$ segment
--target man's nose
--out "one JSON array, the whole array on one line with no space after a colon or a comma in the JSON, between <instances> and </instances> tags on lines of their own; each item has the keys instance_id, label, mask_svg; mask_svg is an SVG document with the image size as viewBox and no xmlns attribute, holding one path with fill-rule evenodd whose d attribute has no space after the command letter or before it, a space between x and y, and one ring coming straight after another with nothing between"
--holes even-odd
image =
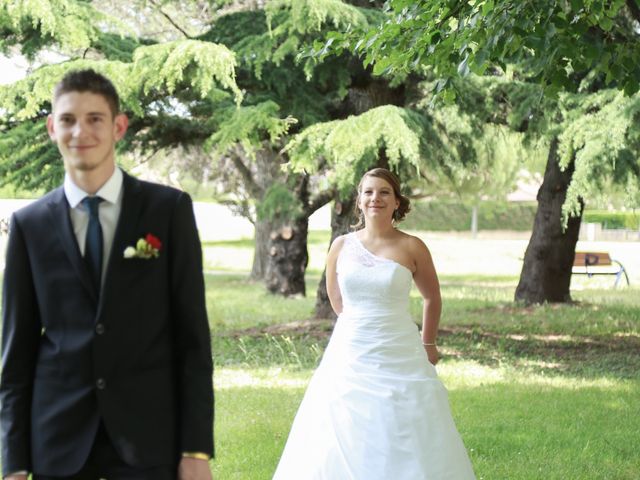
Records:
<instances>
[{"instance_id":1,"label":"man's nose","mask_svg":"<svg viewBox=\"0 0 640 480\"><path fill-rule=\"evenodd\" d=\"M81 121L77 121L79 122L76 122L72 129L72 135L75 137L81 137L85 132L86 134L87 126L84 122Z\"/></svg>"}]
</instances>

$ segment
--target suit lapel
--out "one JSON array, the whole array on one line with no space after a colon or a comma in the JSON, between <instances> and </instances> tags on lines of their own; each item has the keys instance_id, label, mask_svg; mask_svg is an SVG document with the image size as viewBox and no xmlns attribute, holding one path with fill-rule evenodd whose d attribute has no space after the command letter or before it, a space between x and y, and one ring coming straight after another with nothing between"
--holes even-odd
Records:
<instances>
[{"instance_id":1,"label":"suit lapel","mask_svg":"<svg viewBox=\"0 0 640 480\"><path fill-rule=\"evenodd\" d=\"M136 240L136 235L140 236L138 230L139 219L142 209L142 199L140 182L123 171L123 192L122 203L116 229L104 279L103 278L102 292L104 293L106 287L109 286L115 268L118 262L122 260L124 249ZM101 295L101 300L104 296L105 295Z\"/></svg>"},{"instance_id":2,"label":"suit lapel","mask_svg":"<svg viewBox=\"0 0 640 480\"><path fill-rule=\"evenodd\" d=\"M95 287L80 251L77 240L74 233L69 213L69 206L63 188L61 187L54 191L51 199L48 204L51 217L54 228L58 235L60 242L76 273L87 290L95 301L97 301L97 293Z\"/></svg>"}]
</instances>

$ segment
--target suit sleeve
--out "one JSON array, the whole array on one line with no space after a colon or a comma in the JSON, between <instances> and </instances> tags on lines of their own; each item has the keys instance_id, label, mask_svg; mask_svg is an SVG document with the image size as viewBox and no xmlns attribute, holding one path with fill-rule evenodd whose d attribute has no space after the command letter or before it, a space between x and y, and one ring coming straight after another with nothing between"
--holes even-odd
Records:
<instances>
[{"instance_id":1,"label":"suit sleeve","mask_svg":"<svg viewBox=\"0 0 640 480\"><path fill-rule=\"evenodd\" d=\"M172 220L170 237L171 299L179 380L179 404L180 452L201 452L213 455L213 387L212 383L213 365L211 351L211 340L206 309L201 246L196 226L191 199L186 193L180 193Z\"/></svg>"},{"instance_id":2,"label":"suit sleeve","mask_svg":"<svg viewBox=\"0 0 640 480\"><path fill-rule=\"evenodd\" d=\"M2 460L3 474L24 470L30 470L31 465L30 444L30 428L31 406L35 366L41 330L41 325L31 268L24 236L15 214L12 218L9 238L7 246L2 298L2 372L0 376L0 432L2 447Z\"/></svg>"}]
</instances>

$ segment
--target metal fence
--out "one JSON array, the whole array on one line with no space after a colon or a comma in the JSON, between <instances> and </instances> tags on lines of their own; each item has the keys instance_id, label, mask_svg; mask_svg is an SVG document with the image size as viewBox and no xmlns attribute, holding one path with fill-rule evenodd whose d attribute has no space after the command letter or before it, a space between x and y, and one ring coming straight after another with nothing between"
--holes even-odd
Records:
<instances>
[{"instance_id":1,"label":"metal fence","mask_svg":"<svg viewBox=\"0 0 640 480\"><path fill-rule=\"evenodd\" d=\"M604 229L600 223L587 223L583 222L581 225L579 239L583 241L640 241L640 230L622 229Z\"/></svg>"}]
</instances>

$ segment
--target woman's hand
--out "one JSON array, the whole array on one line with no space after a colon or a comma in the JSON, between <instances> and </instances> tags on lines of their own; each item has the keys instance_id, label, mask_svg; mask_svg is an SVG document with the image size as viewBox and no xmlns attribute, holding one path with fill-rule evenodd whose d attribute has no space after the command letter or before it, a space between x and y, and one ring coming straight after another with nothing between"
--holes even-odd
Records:
<instances>
[{"instance_id":1,"label":"woman's hand","mask_svg":"<svg viewBox=\"0 0 640 480\"><path fill-rule=\"evenodd\" d=\"M437 347L437 345L424 345L425 350L427 354L429 362L433 365L437 364L439 360L439 353Z\"/></svg>"}]
</instances>

